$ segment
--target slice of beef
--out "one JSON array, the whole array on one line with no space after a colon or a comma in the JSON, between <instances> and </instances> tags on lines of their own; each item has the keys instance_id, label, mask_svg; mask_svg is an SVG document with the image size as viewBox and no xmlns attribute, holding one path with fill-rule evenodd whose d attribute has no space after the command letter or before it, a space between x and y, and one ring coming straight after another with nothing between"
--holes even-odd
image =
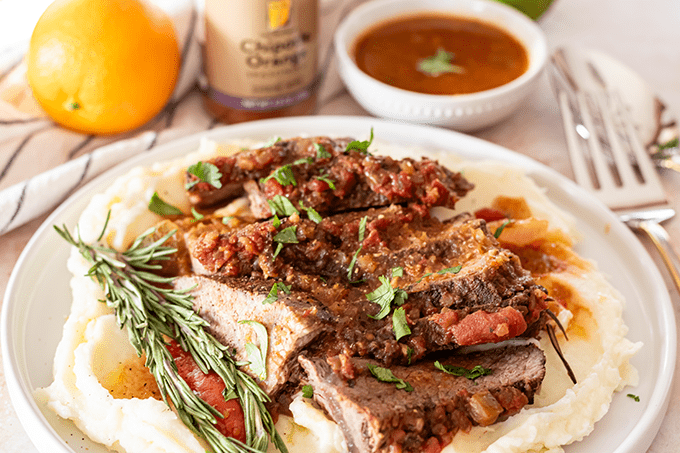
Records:
<instances>
[{"instance_id":1,"label":"slice of beef","mask_svg":"<svg viewBox=\"0 0 680 453\"><path fill-rule=\"evenodd\" d=\"M222 187L218 189L205 182L199 183L189 189L189 199L193 204L201 207L208 206L237 195L245 188L251 201L251 209L255 217L263 219L273 216L267 201L278 195L286 196L297 208L300 203L323 214L388 205L392 203L418 202L428 206L442 206L450 208L474 186L459 173L455 173L425 157L418 161L408 158L396 160L386 156L375 156L355 150L344 151L348 139L334 140L327 137L297 138L278 142L270 147L245 151L233 156L216 158L211 161L222 173L221 183ZM318 157L319 147L326 151L325 157ZM196 180L194 175L188 175L188 181Z\"/></svg>"},{"instance_id":2,"label":"slice of beef","mask_svg":"<svg viewBox=\"0 0 680 453\"><path fill-rule=\"evenodd\" d=\"M420 205L405 207L394 205L389 207L344 213L326 217L319 224L295 214L287 218L277 227L272 220L250 224L237 229L229 230L220 225L216 226L210 224L194 228L186 238L192 257L197 263L195 271L199 273L216 273L231 276L248 275L255 270L261 272L267 277L283 276L290 265L301 271L330 278L346 277L354 254L361 247L353 278L358 280L385 272L393 267L389 256L385 256L380 267L376 261L362 265L379 248L400 251L399 259L422 244L422 240L418 240L418 235L428 234L436 241L447 233L441 231L441 222L430 217L427 209ZM278 245L275 237L279 232L294 227L296 243L286 243L275 256ZM359 230L362 218L367 218L363 242L359 242Z\"/></svg>"},{"instance_id":3,"label":"slice of beef","mask_svg":"<svg viewBox=\"0 0 680 453\"><path fill-rule=\"evenodd\" d=\"M318 224L298 214L285 218L278 227L273 220L248 224L232 230L222 225L209 224L192 227L191 235L186 237L191 256L201 265L194 271L209 274L213 273L231 276L248 275L254 271L262 272L267 277L278 277L284 275L288 267L293 266L296 270L330 279L377 282L378 276L387 274L393 267L403 267L405 276L399 281L401 285L410 285L430 273L462 264L492 250L499 251L499 244L489 233L483 221L464 214L444 222L430 215L428 209L422 205L414 204L408 206L392 205L388 207L341 213L326 217ZM283 243L277 254L278 243L275 237L280 231L295 228L295 243ZM430 283L443 276L436 274L424 278ZM365 222L363 240L359 241L362 222ZM351 265L353 270L352 275L348 276Z\"/></svg>"},{"instance_id":4,"label":"slice of beef","mask_svg":"<svg viewBox=\"0 0 680 453\"><path fill-rule=\"evenodd\" d=\"M369 363L377 367L381 364L366 359L350 358L326 360L301 356L299 360L313 389L314 398L343 431L350 452L370 453L399 451L408 452L422 451L426 446L444 447L458 430L466 432L474 425L487 426L517 413L526 405L532 403L545 375L545 356L538 347L531 344L505 347L466 355L453 355L439 359L441 364L462 367L470 370L478 365L492 372L472 380L446 373L436 368L433 363L422 362L408 367L399 366L390 368L393 375L409 384L414 390L399 389L395 383L379 381L368 369Z\"/></svg>"},{"instance_id":5,"label":"slice of beef","mask_svg":"<svg viewBox=\"0 0 680 453\"><path fill-rule=\"evenodd\" d=\"M529 332L537 333L546 297L545 290L537 285L514 254L501 248L483 221L464 215L442 222L428 215L428 210L418 205L406 207L394 206L326 217L320 224L295 216L288 217L278 229L272 222L259 222L227 233L206 229L189 248L193 259L200 264L196 271L232 276L247 275L260 272L267 278L282 279L298 291L309 294L335 316L337 323L333 337L328 346L335 353L375 357L387 364L405 362L408 357L419 359L430 351L460 346L502 341ZM391 275L391 269L398 266L404 268L402 277L391 279L391 285L405 290L409 297L403 306L412 334L397 342L394 334L391 316L374 320L381 308L367 299L367 295L383 284L380 278ZM275 236L279 231L295 226L297 243L285 243L275 258ZM367 218L363 243L358 241L362 218ZM347 274L355 255L354 270L351 281Z\"/></svg>"},{"instance_id":6,"label":"slice of beef","mask_svg":"<svg viewBox=\"0 0 680 453\"><path fill-rule=\"evenodd\" d=\"M174 283L175 288L181 290L191 288L190 293L194 296L193 305L198 314L209 323L209 331L223 344L234 350L236 359L240 361L250 361L245 349L246 343L260 344L257 334L250 324L239 322L249 320L261 323L267 329L269 346L266 357L267 378L259 380L262 387L269 394L275 394L287 383L293 368L297 366L296 358L299 352L311 342L322 336L331 328L332 316L322 305L312 299L309 294L292 291L288 294L279 290L277 297L270 303L264 303L274 283L255 277L234 278L218 277L214 278L193 275L178 277Z\"/></svg>"},{"instance_id":7,"label":"slice of beef","mask_svg":"<svg viewBox=\"0 0 680 453\"><path fill-rule=\"evenodd\" d=\"M300 159L316 158L317 154L316 143L333 156L342 153L351 139L346 138L331 139L327 137L317 137L305 138L300 137L287 140L280 140L272 145L243 151L229 156L220 156L206 161L216 165L222 175L220 179L221 187L217 188L206 182L199 182L188 189L189 202L198 207L208 207L234 198L243 194L243 184L250 180L257 180L268 177L271 172L283 165L290 164ZM187 183L199 181L197 177L187 173L186 178ZM328 158L321 161L327 162Z\"/></svg>"},{"instance_id":8,"label":"slice of beef","mask_svg":"<svg viewBox=\"0 0 680 453\"><path fill-rule=\"evenodd\" d=\"M453 209L457 201L473 187L461 174L452 172L436 162L424 157L419 161L409 158L398 160L386 156L368 155L354 150L332 157L328 163L314 160L289 166L294 182L282 184L275 177L249 181L244 187L251 203L251 209L256 218L268 218L273 214L267 201L278 195L286 196L296 207L301 203L306 207L310 207L322 214L383 206L393 203L419 202L427 206L442 206Z\"/></svg>"}]
</instances>

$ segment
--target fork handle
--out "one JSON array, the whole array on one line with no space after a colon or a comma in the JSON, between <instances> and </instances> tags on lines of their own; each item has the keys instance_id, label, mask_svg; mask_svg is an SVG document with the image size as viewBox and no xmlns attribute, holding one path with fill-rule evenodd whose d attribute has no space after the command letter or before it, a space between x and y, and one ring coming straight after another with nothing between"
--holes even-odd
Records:
<instances>
[{"instance_id":1,"label":"fork handle","mask_svg":"<svg viewBox=\"0 0 680 453\"><path fill-rule=\"evenodd\" d=\"M653 221L645 220L638 223L637 228L647 234L657 249L675 284L678 293L680 293L680 260L670 244L668 232L658 223Z\"/></svg>"}]
</instances>

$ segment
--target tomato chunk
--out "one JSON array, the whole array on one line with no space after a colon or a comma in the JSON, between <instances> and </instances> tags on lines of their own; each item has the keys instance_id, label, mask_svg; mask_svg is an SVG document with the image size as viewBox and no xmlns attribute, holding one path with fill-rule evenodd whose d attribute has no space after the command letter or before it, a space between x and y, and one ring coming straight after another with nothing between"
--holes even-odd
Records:
<instances>
[{"instance_id":1,"label":"tomato chunk","mask_svg":"<svg viewBox=\"0 0 680 453\"><path fill-rule=\"evenodd\" d=\"M486 207L478 210L474 213L476 218L485 220L486 222L490 222L498 220L506 219L507 217L502 211L492 208Z\"/></svg>"},{"instance_id":2,"label":"tomato chunk","mask_svg":"<svg viewBox=\"0 0 680 453\"><path fill-rule=\"evenodd\" d=\"M223 393L225 385L221 378L213 371L207 374L203 373L189 353L185 351L175 342L171 341L168 345L168 349L174 359L180 375L194 392L201 398L220 412L225 418L217 418L216 428L225 436L233 438L242 442L246 441L245 423L243 411L238 399L224 400Z\"/></svg>"}]
</instances>

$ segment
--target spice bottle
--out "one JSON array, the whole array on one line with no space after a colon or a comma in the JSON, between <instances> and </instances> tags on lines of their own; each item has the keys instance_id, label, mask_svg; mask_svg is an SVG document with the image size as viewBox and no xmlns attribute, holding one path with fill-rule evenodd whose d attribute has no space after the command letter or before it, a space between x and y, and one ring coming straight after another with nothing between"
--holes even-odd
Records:
<instances>
[{"instance_id":1,"label":"spice bottle","mask_svg":"<svg viewBox=\"0 0 680 453\"><path fill-rule=\"evenodd\" d=\"M316 105L316 92L318 48L318 11L317 0L205 0L205 25L204 70L208 85L204 97L205 108L220 121L232 123L283 116L311 114Z\"/></svg>"}]
</instances>

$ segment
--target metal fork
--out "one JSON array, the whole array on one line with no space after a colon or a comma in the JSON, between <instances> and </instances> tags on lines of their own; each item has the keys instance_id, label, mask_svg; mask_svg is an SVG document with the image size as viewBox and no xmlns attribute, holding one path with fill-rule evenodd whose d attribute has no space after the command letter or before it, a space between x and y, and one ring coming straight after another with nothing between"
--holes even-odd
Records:
<instances>
[{"instance_id":1,"label":"metal fork","mask_svg":"<svg viewBox=\"0 0 680 453\"><path fill-rule=\"evenodd\" d=\"M587 63L575 72L564 50L559 48L551 58L549 75L560 107L570 157L576 182L590 191L619 215L620 219L635 231L644 233L652 240L680 293L680 260L670 244L668 234L660 223L673 217L676 213L668 203L659 178L650 157L644 148L629 116L629 112L618 94L609 90L593 65ZM591 80L583 80L583 74L588 74Z\"/></svg>"}]
</instances>

